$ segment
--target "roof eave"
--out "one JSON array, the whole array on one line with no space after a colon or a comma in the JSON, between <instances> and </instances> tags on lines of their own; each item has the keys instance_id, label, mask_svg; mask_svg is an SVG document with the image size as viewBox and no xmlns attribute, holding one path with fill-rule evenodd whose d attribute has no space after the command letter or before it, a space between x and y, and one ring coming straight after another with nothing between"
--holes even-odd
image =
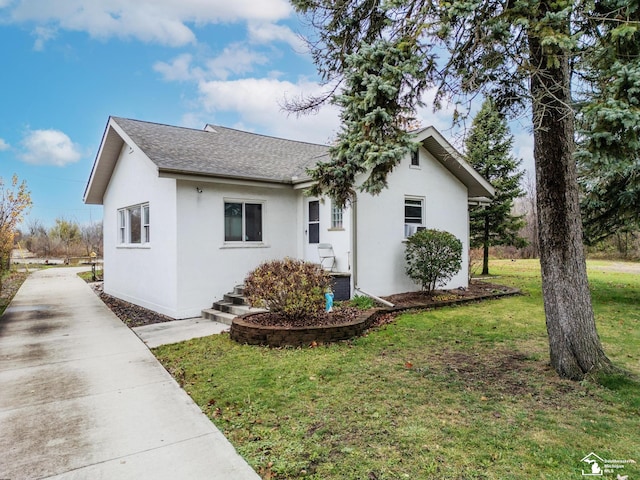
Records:
<instances>
[{"instance_id":1,"label":"roof eave","mask_svg":"<svg viewBox=\"0 0 640 480\"><path fill-rule=\"evenodd\" d=\"M491 198L483 197L469 197L468 200L468 204L472 206L487 206L491 204L493 200Z\"/></svg>"},{"instance_id":2,"label":"roof eave","mask_svg":"<svg viewBox=\"0 0 640 480\"><path fill-rule=\"evenodd\" d=\"M491 198L495 196L495 188L469 164L465 161L456 149L433 127L427 127L416 133L416 140L420 142L424 148L428 150L438 161L468 188L468 198L481 197L486 197Z\"/></svg>"},{"instance_id":3,"label":"roof eave","mask_svg":"<svg viewBox=\"0 0 640 480\"><path fill-rule=\"evenodd\" d=\"M210 173L160 167L158 173L160 177L164 177L199 180L197 179L216 181L246 182L257 183L262 185L266 184L270 184L291 186L293 182L291 178L286 178L278 179L250 176L223 174Z\"/></svg>"},{"instance_id":4,"label":"roof eave","mask_svg":"<svg viewBox=\"0 0 640 480\"><path fill-rule=\"evenodd\" d=\"M99 149L93 164L91 173L83 196L84 204L96 204L101 205L103 202L103 197L118 159L122 147L125 142L121 135L114 129L114 120L110 117L105 128Z\"/></svg>"}]
</instances>

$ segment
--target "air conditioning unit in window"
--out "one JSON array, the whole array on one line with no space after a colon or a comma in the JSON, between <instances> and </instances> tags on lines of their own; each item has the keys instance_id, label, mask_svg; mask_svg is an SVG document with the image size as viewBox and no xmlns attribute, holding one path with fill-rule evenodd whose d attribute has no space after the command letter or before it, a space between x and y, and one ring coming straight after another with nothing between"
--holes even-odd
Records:
<instances>
[{"instance_id":1,"label":"air conditioning unit in window","mask_svg":"<svg viewBox=\"0 0 640 480\"><path fill-rule=\"evenodd\" d=\"M405 224L404 227L404 234L405 238L406 238L418 232L419 231L425 230L425 227L420 225L412 224Z\"/></svg>"}]
</instances>

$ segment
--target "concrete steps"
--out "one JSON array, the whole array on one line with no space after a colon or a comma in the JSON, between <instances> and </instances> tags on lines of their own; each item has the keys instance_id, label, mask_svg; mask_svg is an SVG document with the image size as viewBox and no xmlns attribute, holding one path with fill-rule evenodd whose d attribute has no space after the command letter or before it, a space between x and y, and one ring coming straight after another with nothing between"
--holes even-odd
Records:
<instances>
[{"instance_id":1,"label":"concrete steps","mask_svg":"<svg viewBox=\"0 0 640 480\"><path fill-rule=\"evenodd\" d=\"M236 315L225 313L218 310L211 308L213 309L206 309L202 310L201 315L204 319L215 321L227 325L231 325L233 319Z\"/></svg>"},{"instance_id":2,"label":"concrete steps","mask_svg":"<svg viewBox=\"0 0 640 480\"><path fill-rule=\"evenodd\" d=\"M211 320L230 325L232 321L235 317L246 313L259 312L264 312L264 309L251 308L247 303L246 299L243 295L244 291L244 285L237 285L233 291L228 293L223 296L223 300L213 303L212 308L208 309L202 310L202 317Z\"/></svg>"}]
</instances>

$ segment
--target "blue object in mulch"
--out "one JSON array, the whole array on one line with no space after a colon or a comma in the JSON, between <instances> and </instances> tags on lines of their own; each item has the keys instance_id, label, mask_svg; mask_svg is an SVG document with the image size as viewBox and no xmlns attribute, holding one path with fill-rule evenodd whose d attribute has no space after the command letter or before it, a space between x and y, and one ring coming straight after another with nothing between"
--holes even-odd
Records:
<instances>
[{"instance_id":1,"label":"blue object in mulch","mask_svg":"<svg viewBox=\"0 0 640 480\"><path fill-rule=\"evenodd\" d=\"M331 312L333 307L334 295L331 291L325 293L325 297L326 301L325 310L327 312Z\"/></svg>"}]
</instances>

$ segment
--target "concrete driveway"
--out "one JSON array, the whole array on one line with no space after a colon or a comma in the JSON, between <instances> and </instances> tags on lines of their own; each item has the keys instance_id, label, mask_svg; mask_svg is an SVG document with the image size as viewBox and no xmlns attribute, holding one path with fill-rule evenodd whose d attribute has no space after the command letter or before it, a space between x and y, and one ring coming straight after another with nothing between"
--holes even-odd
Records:
<instances>
[{"instance_id":1,"label":"concrete driveway","mask_svg":"<svg viewBox=\"0 0 640 480\"><path fill-rule=\"evenodd\" d=\"M76 274L81 269L61 268L36 272L29 276L0 320L0 479L152 479L156 480L205 479L260 479L257 475L158 362L141 340L114 315Z\"/></svg>"}]
</instances>

